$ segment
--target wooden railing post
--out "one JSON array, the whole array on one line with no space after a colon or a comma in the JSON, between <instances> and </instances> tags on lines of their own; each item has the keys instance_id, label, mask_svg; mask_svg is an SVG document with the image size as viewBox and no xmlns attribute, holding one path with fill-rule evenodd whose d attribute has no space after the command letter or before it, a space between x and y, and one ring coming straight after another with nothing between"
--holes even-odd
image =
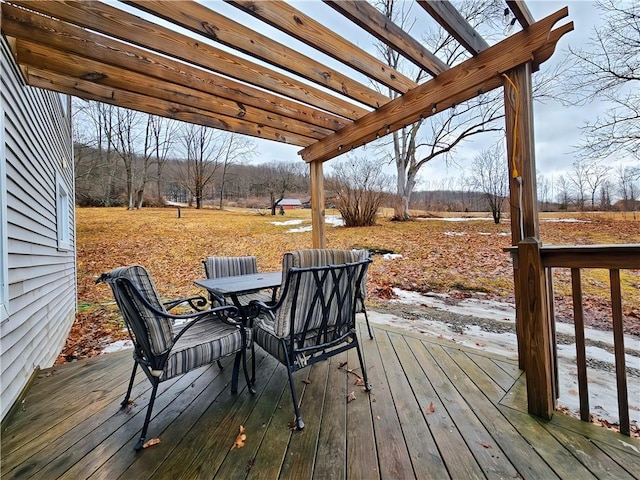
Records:
<instances>
[{"instance_id":1,"label":"wooden railing post","mask_svg":"<svg viewBox=\"0 0 640 480\"><path fill-rule=\"evenodd\" d=\"M522 327L525 340L524 370L526 375L528 406L529 413L545 419L550 419L555 409L554 380L554 369L552 351L552 342L547 299L546 278L541 256L541 243L535 237L528 237L521 241L518 246L521 303L520 301Z\"/></svg>"}]
</instances>

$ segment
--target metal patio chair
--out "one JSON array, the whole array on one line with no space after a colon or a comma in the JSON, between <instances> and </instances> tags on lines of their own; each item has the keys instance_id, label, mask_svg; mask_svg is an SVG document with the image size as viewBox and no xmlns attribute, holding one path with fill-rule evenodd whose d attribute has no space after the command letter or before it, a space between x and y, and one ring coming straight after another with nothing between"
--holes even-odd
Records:
<instances>
[{"instance_id":1,"label":"metal patio chair","mask_svg":"<svg viewBox=\"0 0 640 480\"><path fill-rule=\"evenodd\" d=\"M232 318L238 314L237 308L233 306L222 306L207 310L198 310L208 304L204 297L191 297L163 303L149 274L142 266L134 265L117 268L102 275L95 283L104 282L109 284L134 345L134 365L127 391L121 405L123 409L128 405L138 365L143 371L153 386L141 435L133 449L140 450L144 444L159 383L231 355L236 354L231 386L232 393L237 393L239 368L241 360L249 392L253 393L246 363L246 350L252 339L252 331ZM196 311L179 315L169 314L168 310L186 302Z\"/></svg>"},{"instance_id":2,"label":"metal patio chair","mask_svg":"<svg viewBox=\"0 0 640 480\"><path fill-rule=\"evenodd\" d=\"M252 306L259 308L259 314L254 320L254 341L266 351L287 367L295 415L296 429L304 429L304 423L301 417L292 374L296 371L352 348L356 347L366 390L371 391L356 331L355 319L357 298L371 258L363 258L360 252L341 250L315 249L290 252L283 257L283 282L279 299L274 306L252 301Z\"/></svg>"},{"instance_id":3,"label":"metal patio chair","mask_svg":"<svg viewBox=\"0 0 640 480\"><path fill-rule=\"evenodd\" d=\"M204 266L206 278L215 278L258 273L257 260L255 256L245 256L229 257L209 256L202 262ZM258 300L265 303L273 302L275 298L275 288L273 292L259 291L251 292L238 296L238 300L241 305L247 305L253 300ZM210 291L210 299L213 306L225 305L229 304L228 299L216 295Z\"/></svg>"}]
</instances>

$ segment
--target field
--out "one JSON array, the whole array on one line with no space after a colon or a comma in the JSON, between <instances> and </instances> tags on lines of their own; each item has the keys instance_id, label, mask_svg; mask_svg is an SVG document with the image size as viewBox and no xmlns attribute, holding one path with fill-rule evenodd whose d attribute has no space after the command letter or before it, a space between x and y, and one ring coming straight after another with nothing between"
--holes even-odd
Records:
<instances>
[{"instance_id":1,"label":"field","mask_svg":"<svg viewBox=\"0 0 640 480\"><path fill-rule=\"evenodd\" d=\"M77 208L78 312L75 325L59 361L91 356L100 350L107 339L113 340L122 336L120 321L108 286L93 284L99 275L117 266L135 263L145 266L153 277L162 297L171 298L203 293L192 282L205 275L201 261L208 255L230 256L251 254L257 256L259 268L264 271L279 269L283 252L300 248L311 248L310 210L287 211L286 215L273 217L260 212L241 210L206 210L182 209L180 218L175 208L128 211L118 208ZM392 222L383 214L376 226L364 228L327 227L327 247L332 248L366 247L376 253L368 278L368 301L375 304L393 296L392 287L421 292L443 292L459 298L479 291L496 300L513 301L512 266L510 256L502 250L510 245L510 226L508 220L499 225L473 214L464 214L465 219L447 218L427 218L404 223ZM640 220L618 215L584 214L565 214L562 222L557 215L544 217L541 222L541 240L546 244L636 243L640 237ZM607 330L608 271L592 269L583 280L589 324ZM626 333L640 334L640 272L623 271L625 324ZM569 272L559 272L555 284L559 316L568 310ZM328 210L327 217L330 221L336 213Z\"/></svg>"}]
</instances>

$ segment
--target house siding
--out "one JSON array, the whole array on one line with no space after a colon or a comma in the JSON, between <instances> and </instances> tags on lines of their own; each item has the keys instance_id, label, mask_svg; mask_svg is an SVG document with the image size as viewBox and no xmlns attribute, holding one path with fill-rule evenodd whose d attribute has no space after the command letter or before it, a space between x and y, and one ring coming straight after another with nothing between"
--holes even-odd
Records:
<instances>
[{"instance_id":1,"label":"house siding","mask_svg":"<svg viewBox=\"0 0 640 480\"><path fill-rule=\"evenodd\" d=\"M25 86L13 61L6 42L2 37L1 94L4 129L0 132L4 148L3 217L3 247L7 265L3 266L7 284L6 315L0 326L0 380L2 391L0 399L1 417L5 416L22 391L37 367L45 368L52 365L63 346L74 319L76 310L75 230L73 158L70 116L63 97L55 93ZM68 218L57 219L57 203L56 182L59 178L68 193ZM69 231L69 242L61 249L58 244L58 221L67 223Z\"/></svg>"}]
</instances>

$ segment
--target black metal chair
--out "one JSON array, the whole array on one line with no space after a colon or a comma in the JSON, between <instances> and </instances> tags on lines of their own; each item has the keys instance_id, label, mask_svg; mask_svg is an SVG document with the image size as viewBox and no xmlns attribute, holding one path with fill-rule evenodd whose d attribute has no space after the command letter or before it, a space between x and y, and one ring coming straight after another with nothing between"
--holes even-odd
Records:
<instances>
[{"instance_id":1,"label":"black metal chair","mask_svg":"<svg viewBox=\"0 0 640 480\"><path fill-rule=\"evenodd\" d=\"M159 384L164 381L233 354L236 354L231 386L232 393L237 393L239 368L241 360L249 392L253 393L246 363L246 350L252 339L252 331L233 319L239 313L235 306L223 306L208 310L199 310L208 304L204 297L191 297L163 303L160 299L155 286L147 271L142 266L134 265L117 268L101 276L95 283L104 282L109 284L134 345L134 365L126 395L121 404L123 409L128 405L138 365L143 371L153 386L141 435L134 448L139 451L144 444ZM186 302L197 311L179 315L169 314L168 310Z\"/></svg>"},{"instance_id":2,"label":"black metal chair","mask_svg":"<svg viewBox=\"0 0 640 480\"><path fill-rule=\"evenodd\" d=\"M254 320L254 341L267 352L276 358L287 367L295 414L296 429L304 429L292 374L296 371L352 348L356 347L366 390L371 390L356 332L355 319L357 298L371 258L361 258L361 253L345 250L312 249L286 253L283 260L283 283L280 296L276 304L271 306L255 301L250 305L259 309L259 314Z\"/></svg>"}]
</instances>

